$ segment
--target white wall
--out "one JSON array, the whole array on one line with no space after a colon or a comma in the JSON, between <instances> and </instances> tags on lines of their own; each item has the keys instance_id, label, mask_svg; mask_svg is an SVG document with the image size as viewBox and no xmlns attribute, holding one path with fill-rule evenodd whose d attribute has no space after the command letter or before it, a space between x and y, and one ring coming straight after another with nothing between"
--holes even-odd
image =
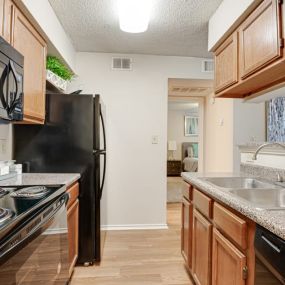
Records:
<instances>
[{"instance_id":1,"label":"white wall","mask_svg":"<svg viewBox=\"0 0 285 285\"><path fill-rule=\"evenodd\" d=\"M204 168L206 172L233 172L233 113L234 103L232 99L216 99L214 100L212 96L207 96L205 104L205 148L204 146L205 156L204 154L205 159ZM223 122L221 126L221 121Z\"/></svg>"},{"instance_id":2,"label":"white wall","mask_svg":"<svg viewBox=\"0 0 285 285\"><path fill-rule=\"evenodd\" d=\"M198 142L198 136L188 137L184 135L184 117L187 116L193 116L198 117L198 105L196 109L193 109L195 108L188 110L182 110L168 109L168 136L167 140L170 141L174 140L177 144L177 150L173 152L174 159L181 160L182 156L182 143L185 142ZM169 155L172 155L172 153L168 152Z\"/></svg>"},{"instance_id":3,"label":"white wall","mask_svg":"<svg viewBox=\"0 0 285 285\"><path fill-rule=\"evenodd\" d=\"M212 16L209 21L208 28L208 50L211 50L213 47L228 30L234 23L243 13L255 0L224 0L220 5L216 11Z\"/></svg>"},{"instance_id":4,"label":"white wall","mask_svg":"<svg viewBox=\"0 0 285 285\"><path fill-rule=\"evenodd\" d=\"M111 61L113 54L91 53L78 53L76 73L80 76L72 85L71 90L83 89L85 93L100 93L106 105L107 111L107 146L108 150L107 179L102 208L103 224L113 227L158 227L166 225L166 170L167 134L168 78L196 78L211 79L212 74L200 72L201 68L201 59L197 58L134 55L130 55L133 60L133 71L111 71ZM151 138L155 134L159 139L159 144L151 144Z\"/></svg>"},{"instance_id":5,"label":"white wall","mask_svg":"<svg viewBox=\"0 0 285 285\"><path fill-rule=\"evenodd\" d=\"M46 36L48 40L52 46L52 49L56 49L64 60L69 66L71 69L75 69L75 54L76 52L69 38L65 32L55 13L50 4L48 0L17 0L18 2L21 1L29 12L33 17L40 27Z\"/></svg>"},{"instance_id":6,"label":"white wall","mask_svg":"<svg viewBox=\"0 0 285 285\"><path fill-rule=\"evenodd\" d=\"M238 147L238 145L246 143L253 140L258 141L265 141L265 107L264 103L256 104L244 103L243 101L236 99L217 99L213 100L213 96L209 96L206 101L205 106L205 172L235 172L239 171L240 161L240 153Z\"/></svg>"},{"instance_id":7,"label":"white wall","mask_svg":"<svg viewBox=\"0 0 285 285\"><path fill-rule=\"evenodd\" d=\"M233 140L234 146L234 171L239 171L240 167L240 156L239 145L243 145L249 142L255 141L258 142L262 142L266 140L266 118L265 103L243 103L243 101L238 99L234 101L234 126L233 124L234 132L234 136Z\"/></svg>"}]
</instances>

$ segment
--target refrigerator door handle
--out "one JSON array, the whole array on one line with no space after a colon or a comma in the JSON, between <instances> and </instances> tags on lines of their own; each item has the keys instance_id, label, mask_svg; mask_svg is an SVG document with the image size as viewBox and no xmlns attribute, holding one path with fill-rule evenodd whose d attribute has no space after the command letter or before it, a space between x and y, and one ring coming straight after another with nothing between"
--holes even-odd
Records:
<instances>
[{"instance_id":1,"label":"refrigerator door handle","mask_svg":"<svg viewBox=\"0 0 285 285\"><path fill-rule=\"evenodd\" d=\"M104 146L104 150L106 150L106 139L105 124L103 114L101 108L100 109L100 115L102 126L103 134Z\"/></svg>"},{"instance_id":2,"label":"refrigerator door handle","mask_svg":"<svg viewBox=\"0 0 285 285\"><path fill-rule=\"evenodd\" d=\"M105 180L106 172L106 152L104 151L99 154L104 156L104 161L103 172L103 176L102 181L100 187L100 191L99 196L100 194L100 198L101 200L102 196Z\"/></svg>"}]
</instances>

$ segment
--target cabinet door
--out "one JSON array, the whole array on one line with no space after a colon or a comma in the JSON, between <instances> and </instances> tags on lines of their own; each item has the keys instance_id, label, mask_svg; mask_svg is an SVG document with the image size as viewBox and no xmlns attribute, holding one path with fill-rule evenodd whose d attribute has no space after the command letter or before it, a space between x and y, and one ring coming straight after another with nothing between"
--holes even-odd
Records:
<instances>
[{"instance_id":1,"label":"cabinet door","mask_svg":"<svg viewBox=\"0 0 285 285\"><path fill-rule=\"evenodd\" d=\"M3 15L3 22L2 31L2 35L5 40L10 43L12 42L12 24L14 11L14 7L15 7L12 1L10 0L2 0L3 4L4 4ZM1 1L0 0L0 5L2 5Z\"/></svg>"},{"instance_id":2,"label":"cabinet door","mask_svg":"<svg viewBox=\"0 0 285 285\"><path fill-rule=\"evenodd\" d=\"M70 266L69 273L71 276L74 267L77 260L78 254L78 224L79 204L79 200L77 199L68 209L67 215L68 225L68 232L69 252L69 256Z\"/></svg>"},{"instance_id":3,"label":"cabinet door","mask_svg":"<svg viewBox=\"0 0 285 285\"><path fill-rule=\"evenodd\" d=\"M45 65L46 57L46 44L43 39L26 18L16 7L15 12L13 30L13 45L18 51L24 55L24 120L33 123L43 123L45 116L45 97L46 69Z\"/></svg>"},{"instance_id":4,"label":"cabinet door","mask_svg":"<svg viewBox=\"0 0 285 285\"><path fill-rule=\"evenodd\" d=\"M212 268L212 285L227 285L231 284L240 285L245 285L245 274L247 274L246 259L245 255L241 252L216 229L214 229L213 234L213 245Z\"/></svg>"},{"instance_id":5,"label":"cabinet door","mask_svg":"<svg viewBox=\"0 0 285 285\"><path fill-rule=\"evenodd\" d=\"M192 255L193 261L192 269L193 271L193 277L197 285L210 285L211 263L211 246L212 226L210 222L205 218L194 208L193 215L193 257Z\"/></svg>"},{"instance_id":6,"label":"cabinet door","mask_svg":"<svg viewBox=\"0 0 285 285\"><path fill-rule=\"evenodd\" d=\"M183 197L182 204L182 225L181 244L181 248L182 256L184 257L186 264L190 270L192 267L192 238L193 218L193 205L188 201L184 198Z\"/></svg>"},{"instance_id":7,"label":"cabinet door","mask_svg":"<svg viewBox=\"0 0 285 285\"><path fill-rule=\"evenodd\" d=\"M264 0L258 7L244 22L239 29L240 49L240 67L241 77L245 78L250 75L259 70L273 61L281 57L281 49L282 43L281 38L280 15L280 8L277 0Z\"/></svg>"},{"instance_id":8,"label":"cabinet door","mask_svg":"<svg viewBox=\"0 0 285 285\"><path fill-rule=\"evenodd\" d=\"M237 33L234 33L216 50L215 55L215 91L216 93L225 89L234 84L238 82L238 38Z\"/></svg>"}]
</instances>

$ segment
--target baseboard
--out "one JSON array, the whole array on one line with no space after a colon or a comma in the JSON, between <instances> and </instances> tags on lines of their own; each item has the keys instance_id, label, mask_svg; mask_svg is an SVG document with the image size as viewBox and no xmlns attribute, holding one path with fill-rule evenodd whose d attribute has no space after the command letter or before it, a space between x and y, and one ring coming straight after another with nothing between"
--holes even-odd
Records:
<instances>
[{"instance_id":1,"label":"baseboard","mask_svg":"<svg viewBox=\"0 0 285 285\"><path fill-rule=\"evenodd\" d=\"M101 230L115 231L116 230L167 230L168 228L167 224L131 224L129 225L103 225L101 226Z\"/></svg>"}]
</instances>

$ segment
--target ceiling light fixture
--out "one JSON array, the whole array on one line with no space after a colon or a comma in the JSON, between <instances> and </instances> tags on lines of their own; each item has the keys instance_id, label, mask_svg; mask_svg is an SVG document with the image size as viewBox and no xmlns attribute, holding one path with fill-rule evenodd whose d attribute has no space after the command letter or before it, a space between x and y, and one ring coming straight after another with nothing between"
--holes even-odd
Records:
<instances>
[{"instance_id":1,"label":"ceiling light fixture","mask_svg":"<svg viewBox=\"0 0 285 285\"><path fill-rule=\"evenodd\" d=\"M151 7L151 0L118 0L119 15L120 27L121 30L130 33L140 33L145 32L148 28L149 21L150 17Z\"/></svg>"}]
</instances>

